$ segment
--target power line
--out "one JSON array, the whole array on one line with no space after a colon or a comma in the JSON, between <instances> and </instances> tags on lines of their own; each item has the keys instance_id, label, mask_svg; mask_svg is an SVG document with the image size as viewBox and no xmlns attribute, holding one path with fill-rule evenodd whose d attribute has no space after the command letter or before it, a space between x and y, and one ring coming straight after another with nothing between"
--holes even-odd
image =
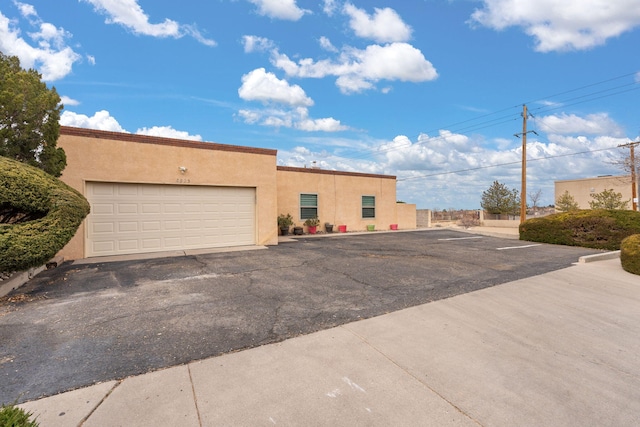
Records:
<instances>
[{"instance_id":1,"label":"power line","mask_svg":"<svg viewBox=\"0 0 640 427\"><path fill-rule=\"evenodd\" d=\"M437 176L442 176L487 169L496 167L507 166L521 163L521 160L478 167L458 170L454 171L442 172L417 176L405 178L397 179L398 182L432 177ZM568 157L592 153L612 150L619 147L610 147L599 149L582 151L582 152L569 153L551 156L540 157L540 158L527 159L528 162L538 161L564 157Z\"/></svg>"},{"instance_id":2,"label":"power line","mask_svg":"<svg viewBox=\"0 0 640 427\"><path fill-rule=\"evenodd\" d=\"M569 93L576 92L587 88L596 86L613 81L632 76L638 74L635 71L630 73L625 74L598 82L589 84L576 88L565 91L533 100L523 103L526 104L536 103L547 99L552 98Z\"/></svg>"},{"instance_id":3,"label":"power line","mask_svg":"<svg viewBox=\"0 0 640 427\"><path fill-rule=\"evenodd\" d=\"M484 114L477 117L453 123L449 125L425 132L425 134L443 129L449 130L452 133L462 134L475 131L502 124L518 119L520 114L516 113L499 117L494 119L485 121L460 128L454 128L456 126L472 122L501 113L520 106L520 104L515 106L506 108L493 112ZM589 93L562 101L566 103L568 101L581 100L568 104L564 104L556 106L546 106L535 108L536 113L543 113L584 103L637 90L640 89L640 82L636 81L633 82ZM636 72L632 72L598 82L589 84L576 88L554 94L528 102L533 103L570 93L577 92L584 89L597 86L631 76L636 75ZM381 144L376 147L364 150L356 150L351 152L363 154L350 157L352 159L360 159L371 156L375 154L382 154L398 150L404 147L389 147L385 149L379 149L383 144ZM435 142L446 139L448 135L427 138L425 141L418 141L411 143L413 146L425 144L431 142ZM606 93L621 88L629 87L634 86L628 89L612 93ZM603 94L600 96L593 96Z\"/></svg>"}]
</instances>

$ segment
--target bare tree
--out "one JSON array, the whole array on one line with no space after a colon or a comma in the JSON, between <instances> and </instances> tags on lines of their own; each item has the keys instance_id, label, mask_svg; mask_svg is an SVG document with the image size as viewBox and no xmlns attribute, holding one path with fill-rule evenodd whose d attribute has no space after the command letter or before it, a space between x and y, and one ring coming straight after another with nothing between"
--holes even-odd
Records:
<instances>
[{"instance_id":1,"label":"bare tree","mask_svg":"<svg viewBox=\"0 0 640 427\"><path fill-rule=\"evenodd\" d=\"M539 189L537 191L528 193L528 196L531 201L533 211L536 212L538 208L538 203L540 200L542 195L542 191L543 190Z\"/></svg>"}]
</instances>

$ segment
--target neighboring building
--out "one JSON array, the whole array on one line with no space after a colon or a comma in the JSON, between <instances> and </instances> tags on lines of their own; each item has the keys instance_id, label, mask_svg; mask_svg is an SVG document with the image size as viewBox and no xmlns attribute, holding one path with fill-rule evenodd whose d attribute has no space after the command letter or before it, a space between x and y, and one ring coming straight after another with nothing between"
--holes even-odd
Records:
<instances>
[{"instance_id":1,"label":"neighboring building","mask_svg":"<svg viewBox=\"0 0 640 427\"><path fill-rule=\"evenodd\" d=\"M325 223L333 224L337 230L339 225L346 225L348 230L366 230L367 225L374 225L376 229L388 230L392 224L397 224L399 228L416 228L416 210L413 204L396 203L396 176L335 171L313 168L279 167L277 169L278 214L290 214L294 217L295 225L301 226L307 218L318 216L322 228Z\"/></svg>"},{"instance_id":2,"label":"neighboring building","mask_svg":"<svg viewBox=\"0 0 640 427\"><path fill-rule=\"evenodd\" d=\"M277 214L290 212L301 226L303 217L315 209L320 220L346 226L351 231L366 229L366 225L375 224L377 229L388 229L391 224L399 224L401 228L416 228L415 205L396 205L396 181L394 176L361 174L314 169L276 167L276 150L245 147L67 127L62 127L58 144L67 154L67 165L61 179L84 195L91 203L91 212L72 239L60 253L66 260L97 256L249 245L274 245L278 243Z\"/></svg>"},{"instance_id":3,"label":"neighboring building","mask_svg":"<svg viewBox=\"0 0 640 427\"><path fill-rule=\"evenodd\" d=\"M572 180L565 180L555 181L555 201L566 191L572 196L578 204L580 209L590 209L589 202L594 199L590 195L599 193L603 191L612 189L616 192L622 194L622 201L629 201L628 205L628 209L632 209L631 197L632 199L631 178L629 174L624 176L602 176L598 177Z\"/></svg>"}]
</instances>

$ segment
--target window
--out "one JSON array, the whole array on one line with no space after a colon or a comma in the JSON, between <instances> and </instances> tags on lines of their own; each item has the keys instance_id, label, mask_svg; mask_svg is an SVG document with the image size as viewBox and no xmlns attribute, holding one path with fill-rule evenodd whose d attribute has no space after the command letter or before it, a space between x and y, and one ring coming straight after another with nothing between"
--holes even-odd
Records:
<instances>
[{"instance_id":1,"label":"window","mask_svg":"<svg viewBox=\"0 0 640 427\"><path fill-rule=\"evenodd\" d=\"M300 194L300 218L303 220L316 217L318 216L318 204L317 202L318 198L317 194Z\"/></svg>"},{"instance_id":2,"label":"window","mask_svg":"<svg viewBox=\"0 0 640 427\"><path fill-rule=\"evenodd\" d=\"M362 218L375 218L375 196L362 196Z\"/></svg>"}]
</instances>

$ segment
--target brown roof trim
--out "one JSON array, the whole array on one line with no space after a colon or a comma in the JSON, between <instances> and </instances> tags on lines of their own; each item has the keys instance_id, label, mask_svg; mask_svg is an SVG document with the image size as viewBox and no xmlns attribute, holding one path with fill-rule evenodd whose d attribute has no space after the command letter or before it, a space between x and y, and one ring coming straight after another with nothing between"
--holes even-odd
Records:
<instances>
[{"instance_id":1,"label":"brown roof trim","mask_svg":"<svg viewBox=\"0 0 640 427\"><path fill-rule=\"evenodd\" d=\"M276 156L277 150L230 145L208 142L202 142L169 138L134 134L72 127L60 126L60 135L65 135L92 138L97 138L122 141L170 146L189 148L214 150Z\"/></svg>"},{"instance_id":2,"label":"brown roof trim","mask_svg":"<svg viewBox=\"0 0 640 427\"><path fill-rule=\"evenodd\" d=\"M277 166L277 171L295 172L304 173L326 174L331 175L338 175L360 177L391 179L395 180L396 176L389 175L373 174L352 172L329 170L324 169L306 168L295 167L281 166Z\"/></svg>"}]
</instances>

